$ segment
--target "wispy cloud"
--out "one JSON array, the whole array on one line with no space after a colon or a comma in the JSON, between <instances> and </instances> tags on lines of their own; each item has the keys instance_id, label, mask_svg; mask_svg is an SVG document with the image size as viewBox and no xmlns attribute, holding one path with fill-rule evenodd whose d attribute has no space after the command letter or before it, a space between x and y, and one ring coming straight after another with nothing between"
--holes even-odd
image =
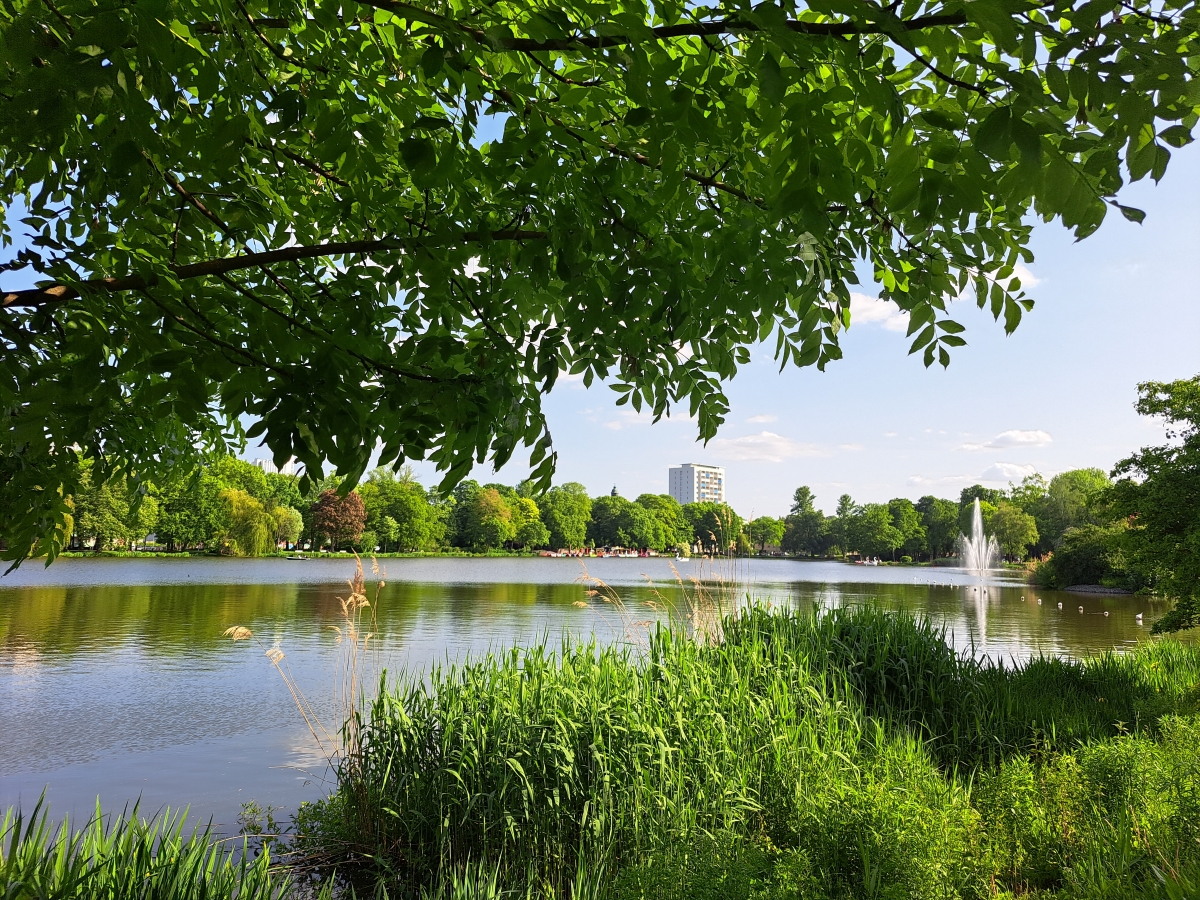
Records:
<instances>
[{"instance_id":1,"label":"wispy cloud","mask_svg":"<svg viewBox=\"0 0 1200 900\"><path fill-rule=\"evenodd\" d=\"M1017 264L1014 269L1014 276L1020 280L1021 287L1026 289L1034 287L1039 284L1041 280L1029 269L1024 264Z\"/></svg>"},{"instance_id":2,"label":"wispy cloud","mask_svg":"<svg viewBox=\"0 0 1200 900\"><path fill-rule=\"evenodd\" d=\"M735 438L718 438L710 442L709 446L717 457L730 461L753 461L780 462L786 459L804 456L817 456L824 455L820 448L815 445L798 443L786 437L765 430L759 433Z\"/></svg>"},{"instance_id":3,"label":"wispy cloud","mask_svg":"<svg viewBox=\"0 0 1200 900\"><path fill-rule=\"evenodd\" d=\"M651 414L636 411L632 409L620 409L616 411L617 418L604 422L604 427L613 430L622 430L628 427L652 424L654 418Z\"/></svg>"},{"instance_id":4,"label":"wispy cloud","mask_svg":"<svg viewBox=\"0 0 1200 900\"><path fill-rule=\"evenodd\" d=\"M777 421L778 417L774 414L758 414L745 419L749 423L769 423Z\"/></svg>"},{"instance_id":5,"label":"wispy cloud","mask_svg":"<svg viewBox=\"0 0 1200 900\"><path fill-rule=\"evenodd\" d=\"M907 331L909 320L908 313L901 310L893 303L859 293L851 293L851 325L858 323L878 323L887 330L902 333Z\"/></svg>"},{"instance_id":6,"label":"wispy cloud","mask_svg":"<svg viewBox=\"0 0 1200 900\"><path fill-rule=\"evenodd\" d=\"M851 443L844 444L839 444L837 449L845 451L861 451L865 449L863 445Z\"/></svg>"},{"instance_id":7,"label":"wispy cloud","mask_svg":"<svg viewBox=\"0 0 1200 900\"><path fill-rule=\"evenodd\" d=\"M972 451L987 449L1005 449L1027 447L1038 447L1051 443L1053 439L1049 433L1041 430L1007 430L986 441L978 443L965 443L957 449Z\"/></svg>"},{"instance_id":8,"label":"wispy cloud","mask_svg":"<svg viewBox=\"0 0 1200 900\"><path fill-rule=\"evenodd\" d=\"M907 480L907 485L921 487L944 487L960 485L965 486L978 480L974 476L966 475L957 475L937 477L932 477L921 475L912 475Z\"/></svg>"},{"instance_id":9,"label":"wispy cloud","mask_svg":"<svg viewBox=\"0 0 1200 900\"><path fill-rule=\"evenodd\" d=\"M998 462L988 467L979 477L981 481L990 482L1002 482L1019 481L1025 477L1033 474L1037 471L1035 466L1029 465L1022 465L1014 463Z\"/></svg>"}]
</instances>

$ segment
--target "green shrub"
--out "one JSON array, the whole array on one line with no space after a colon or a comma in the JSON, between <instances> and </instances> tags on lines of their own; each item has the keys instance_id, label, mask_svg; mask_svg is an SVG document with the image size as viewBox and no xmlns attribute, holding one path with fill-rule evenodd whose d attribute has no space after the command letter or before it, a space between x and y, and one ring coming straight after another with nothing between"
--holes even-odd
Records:
<instances>
[{"instance_id":1,"label":"green shrub","mask_svg":"<svg viewBox=\"0 0 1200 900\"><path fill-rule=\"evenodd\" d=\"M1046 588L1061 589L1075 585L1093 584L1136 591L1146 582L1128 563L1124 551L1124 542L1129 526L1124 520L1110 525L1084 525L1066 529L1053 552L1033 567L1032 576L1035 583Z\"/></svg>"}]
</instances>

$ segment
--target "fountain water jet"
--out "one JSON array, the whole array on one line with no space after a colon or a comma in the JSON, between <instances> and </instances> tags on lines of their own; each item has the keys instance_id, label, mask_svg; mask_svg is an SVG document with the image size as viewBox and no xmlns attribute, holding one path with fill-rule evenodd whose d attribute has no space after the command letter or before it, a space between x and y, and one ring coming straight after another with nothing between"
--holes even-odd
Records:
<instances>
[{"instance_id":1,"label":"fountain water jet","mask_svg":"<svg viewBox=\"0 0 1200 900\"><path fill-rule=\"evenodd\" d=\"M995 537L985 535L983 526L980 502L976 497L974 505L970 538L960 533L959 540L960 556L963 568L981 574L985 571L994 567L999 558L999 547Z\"/></svg>"}]
</instances>

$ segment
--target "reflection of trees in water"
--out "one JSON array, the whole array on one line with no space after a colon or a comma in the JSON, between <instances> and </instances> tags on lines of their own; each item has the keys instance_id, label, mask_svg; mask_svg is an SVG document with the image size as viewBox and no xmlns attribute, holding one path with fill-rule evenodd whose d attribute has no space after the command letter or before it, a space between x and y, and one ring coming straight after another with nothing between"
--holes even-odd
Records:
<instances>
[{"instance_id":1,"label":"reflection of trees in water","mask_svg":"<svg viewBox=\"0 0 1200 900\"><path fill-rule=\"evenodd\" d=\"M1040 653L1081 657L1106 649L1118 648L1149 637L1149 628L1138 624L1135 613L1144 611L1146 623L1170 606L1167 601L1141 596L1084 596L1044 590L1021 584L989 584L972 593L969 585L951 586L932 584L832 584L794 583L786 587L792 603L819 603L823 606L877 604L886 609L924 615L947 626L959 647L967 648L973 640L977 650L1000 656L1026 658ZM1077 610L1081 604L1086 610L1081 616ZM1065 608L1058 610L1060 600Z\"/></svg>"},{"instance_id":2,"label":"reflection of trees in water","mask_svg":"<svg viewBox=\"0 0 1200 900\"><path fill-rule=\"evenodd\" d=\"M71 655L136 643L151 653L172 656L211 651L230 652L222 633L231 624L244 623L260 629L278 628L289 638L333 636L326 627L340 622L340 599L350 591L346 583L305 585L271 584L123 586L119 585L24 587L0 592L0 647L9 652L34 644L40 651ZM512 627L559 624L586 631L596 614L573 606L586 598L583 584L447 584L385 582L375 611L380 639L403 642L421 620L435 629L474 621L481 632L501 621ZM640 586L619 589L626 602L641 607L654 599L653 592ZM370 596L374 597L374 584L368 583Z\"/></svg>"},{"instance_id":3,"label":"reflection of trees in water","mask_svg":"<svg viewBox=\"0 0 1200 900\"><path fill-rule=\"evenodd\" d=\"M148 653L171 657L233 650L220 636L230 624L246 624L265 632L272 629L288 643L335 640L329 626L340 621L339 597L347 596L349 585L340 583L304 585L276 584L27 587L0 590L0 648L9 655L32 646L43 652L66 654L103 651L105 646L140 645ZM962 643L973 637L1001 651L1083 654L1104 647L1119 646L1147 636L1148 628L1136 624L1135 612L1145 612L1147 624L1166 606L1146 597L1078 597L1019 585L989 586L986 606L972 599L967 588L919 584L828 584L800 582L748 586L752 597L777 603L857 604L875 602L889 609L927 614L952 626ZM380 593L376 613L379 641L403 649L418 627L430 653L443 643L460 642L466 637L491 638L498 645L561 632L594 633L603 641L624 631L618 612L598 598L586 596L587 587L579 582L552 584L506 583L459 584L388 581ZM638 619L657 619L664 600L679 600L680 587L670 585L614 587L615 592ZM1086 615L1075 612L1082 603Z\"/></svg>"},{"instance_id":4,"label":"reflection of trees in water","mask_svg":"<svg viewBox=\"0 0 1200 900\"><path fill-rule=\"evenodd\" d=\"M234 620L297 619L300 588L295 585L240 585L74 586L20 588L0 593L0 647L8 648L32 643L47 651L70 654L131 642L141 643L148 652L176 656L200 650L227 649L220 633Z\"/></svg>"}]
</instances>

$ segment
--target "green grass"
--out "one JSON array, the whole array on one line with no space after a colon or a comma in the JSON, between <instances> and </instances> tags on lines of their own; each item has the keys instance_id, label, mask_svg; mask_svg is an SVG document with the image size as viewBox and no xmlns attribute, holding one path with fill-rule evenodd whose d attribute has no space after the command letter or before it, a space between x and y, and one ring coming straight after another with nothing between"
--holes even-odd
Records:
<instances>
[{"instance_id":1,"label":"green grass","mask_svg":"<svg viewBox=\"0 0 1200 900\"><path fill-rule=\"evenodd\" d=\"M0 824L0 896L8 900L56 900L70 898L100 900L274 900L289 891L290 883L285 874L272 869L269 854L248 854L244 841L217 841L208 829L200 828L184 833L184 815L167 813L148 821L138 818L136 807L130 815L106 817L98 813L80 829L74 831L68 821L51 827L40 802L28 816L10 809Z\"/></svg>"},{"instance_id":2,"label":"green grass","mask_svg":"<svg viewBox=\"0 0 1200 900\"><path fill-rule=\"evenodd\" d=\"M927 622L872 610L790 613L758 610L726 624L724 642L706 647L670 630L658 631L645 651L571 644L515 650L394 683L375 700L359 754L343 767L339 791L299 816L302 851L367 885L378 879L396 896L528 896L638 898L931 898L1013 896L1182 897L1200 885L1199 650L1167 641L1081 663L1041 660L1015 668L962 659Z\"/></svg>"}]
</instances>

